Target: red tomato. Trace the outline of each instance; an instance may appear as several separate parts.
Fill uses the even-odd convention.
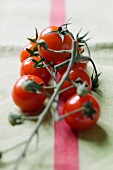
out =
[[[75,63],[72,68],[79,68],[85,70],[87,69],[87,61],[85,61],[83,62]],[[62,73],[63,75],[66,70],[68,66],[66,66],[62,67],[57,73],[59,78],[60,80],[60,78],[62,75]]]
[[[85,70],[87,69],[87,61],[82,61],[84,62],[79,62],[74,64],[73,67],[74,68],[79,68]]]
[[[28,74],[35,75],[41,78],[44,82],[46,85],[48,83],[51,77],[51,76],[47,69],[46,68],[46,67],[39,68],[35,68],[34,66],[34,62],[31,60],[33,59],[37,61],[40,61],[41,58],[36,56],[32,56],[34,57],[30,57],[23,61],[22,65],[21,63],[20,72],[20,76],[27,75]]]
[[[87,96],[81,97],[76,94],[75,94],[67,100],[64,105],[63,112],[63,114],[67,114],[67,113],[81,108],[89,102],[93,103],[92,104],[92,108],[95,110],[93,110],[88,113],[84,114],[84,112],[83,111],[79,111],[66,117],[65,120],[70,127],[77,130],[85,130],[90,128],[95,125],[98,120],[100,116],[100,105],[96,98],[90,94],[85,95]],[[92,118],[90,117],[91,115],[92,117]]]
[[[82,81],[87,83],[88,87],[88,91],[90,92],[91,91],[92,83],[91,79],[87,72],[84,70],[76,68],[78,69],[74,68],[72,68],[72,69],[69,75],[70,79],[74,81],[75,83],[77,79],[80,78],[82,79]],[[76,93],[76,87],[74,87],[70,89],[65,91],[65,92],[62,93],[63,96],[66,100],[71,96]],[[61,90],[65,90],[64,89],[71,86],[72,85],[67,79],[62,86],[61,89]],[[63,76],[65,73],[61,76],[60,81],[63,77]]]
[[[45,98],[46,100],[46,95],[43,93],[37,94],[39,93],[26,91],[23,89],[23,84],[25,80],[28,81],[26,80],[34,79],[35,82],[39,84],[44,82],[42,81],[43,80],[38,77],[33,75],[32,75],[25,75],[18,79],[13,88],[12,93],[12,98],[15,104],[24,111],[34,111],[41,107],[41,106],[44,102]]]
[[[47,43],[48,47],[49,48],[53,50],[71,50],[72,46],[72,41],[73,41],[71,36],[67,32],[67,34],[63,36],[63,40],[60,36],[60,35],[62,36],[61,32],[60,34],[59,34],[55,32],[56,33],[50,33],[53,31],[58,31],[58,27],[56,26],[50,26],[46,28],[41,32],[39,36],[39,40],[43,40]],[[41,55],[41,56],[46,57],[47,60],[51,62],[51,61],[55,62],[62,61],[66,60],[69,56],[70,58],[70,53],[56,54],[58,53],[50,52],[46,50],[42,47],[38,46],[38,49]]]
[[[23,62],[26,58],[30,57],[30,53],[26,50],[26,48],[32,50],[33,50],[33,48],[37,45],[34,43],[30,43],[26,45],[22,50],[20,54],[20,61]]]

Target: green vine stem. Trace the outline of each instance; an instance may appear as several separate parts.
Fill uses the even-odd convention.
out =
[[[98,75],[96,67],[94,62],[90,57],[86,56],[81,56],[81,59],[84,60],[90,61],[92,63],[95,73],[96,77],[98,77]]]
[[[65,114],[60,116],[57,120],[57,121],[61,121],[63,119],[73,114],[75,114],[79,112],[84,110],[84,108],[82,107],[78,109],[76,109],[74,110]]]
[[[22,141],[22,142],[11,147],[3,151],[0,151],[0,158],[2,158],[4,154],[6,154],[11,151],[17,148],[18,147],[22,146],[22,145],[26,144],[27,141],[25,140],[26,141]]]
[[[48,47],[45,41],[43,40],[39,40],[37,43],[37,45],[39,45],[50,52],[56,53],[59,54],[68,53],[66,52],[70,53],[73,51],[71,50],[55,50],[48,48]]]
[[[58,103],[59,97],[59,93],[57,93],[57,94],[54,101],[54,110],[55,116],[55,120],[57,120],[58,116],[59,118],[58,111]],[[57,86],[56,79],[56,72],[53,72],[53,74],[55,78],[54,82],[54,86]],[[55,88],[55,90],[56,90],[56,89]]]
[[[72,85],[64,89],[59,91],[59,95],[60,94],[76,86]]]
[[[51,71],[45,63],[43,62],[44,65],[50,74],[53,80],[55,80],[55,78],[52,73]]]
[[[65,66],[67,66],[69,64],[70,60],[70,59],[67,60],[61,63],[54,66],[55,71],[57,72],[58,71]]]

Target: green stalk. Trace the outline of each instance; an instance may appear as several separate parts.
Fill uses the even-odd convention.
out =
[[[82,107],[78,109],[76,109],[65,114],[59,117],[58,121],[60,121],[65,118],[71,115],[79,112],[84,110],[84,108]]]
[[[85,60],[83,59],[90,61],[92,63],[95,73],[97,79],[98,81],[98,75],[96,67],[94,61],[89,57],[85,56],[81,56],[81,59]]]
[[[61,63],[54,66],[56,72],[62,68],[63,67],[68,65],[70,61],[70,59],[67,60]]]

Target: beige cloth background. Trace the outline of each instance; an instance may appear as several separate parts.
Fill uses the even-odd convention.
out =
[[[112,74],[113,70],[113,52],[112,45],[113,35],[112,12],[112,0],[95,0],[95,2],[88,0],[72,1],[70,4],[70,0],[66,0],[66,15],[67,19],[72,17],[72,23],[73,23],[70,27],[73,31],[78,32],[81,27],[83,27],[83,32],[91,31],[89,36],[93,37],[92,38],[89,43],[91,46],[91,51],[92,57],[96,63],[99,72],[103,72],[100,78],[100,88],[103,93],[102,97],[97,96],[100,102],[102,110],[101,117],[97,125],[93,129],[88,131],[84,133],[80,132],[79,135],[80,139],[79,142],[80,164],[80,170],[113,170],[112,156],[113,158],[113,122],[112,124],[113,116],[112,117],[113,109],[113,102],[112,98],[113,84],[113,78]],[[25,140],[31,132],[34,126],[34,122],[27,122],[21,126],[12,127],[8,121],[8,116],[9,112],[15,112],[17,113],[21,111],[13,104],[11,97],[11,91],[14,83],[19,77],[19,66],[20,68],[19,55],[22,47],[29,42],[25,39],[34,34],[34,27],[37,27],[39,31],[49,25],[50,11],[50,0],[43,1],[39,1],[35,0],[29,2],[25,0],[21,1],[5,0],[1,0],[0,3],[0,150],[6,149],[15,144]],[[18,169],[25,170],[34,170],[38,169],[43,170],[53,170],[54,160],[54,133],[53,124],[49,124],[45,123],[40,129],[39,133],[38,144],[35,143],[36,139],[35,138],[30,146],[27,157],[23,160],[20,168]],[[22,147],[5,155],[4,156],[0,164],[0,170],[12,170],[14,159],[19,155]]]

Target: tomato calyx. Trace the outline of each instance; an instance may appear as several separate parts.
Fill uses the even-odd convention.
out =
[[[33,43],[36,43],[38,38],[38,32],[36,27],[35,30],[35,38],[26,38],[29,40]]]
[[[87,33],[80,37],[79,35],[82,29],[79,29],[81,30],[77,33],[76,38],[79,43],[83,43],[87,42],[90,38],[89,38],[85,40],[83,39],[89,34],[89,30]]]
[[[34,47],[32,50],[27,48],[26,49],[30,54],[30,56],[35,56],[39,55],[37,47],[37,45],[35,46]]]
[[[39,61],[35,59],[33,59],[33,58],[29,60],[33,61],[34,65],[33,67],[36,68],[43,68],[44,67],[44,63],[43,63],[45,60],[45,58],[41,58]]]
[[[97,112],[93,107],[91,99],[90,101],[89,101],[83,105],[83,110],[81,116],[87,115],[90,119],[94,120],[94,119],[93,115],[97,113]]]
[[[99,85],[99,76],[102,74],[100,73],[94,76],[94,73],[92,73],[91,79],[92,83],[92,86],[91,90],[99,94],[102,92],[98,89]]]
[[[33,78],[30,79],[26,81],[27,80],[25,80],[22,87],[23,89],[24,90],[32,93],[33,92],[38,94],[42,94],[42,93],[46,94],[46,96],[50,97],[50,95],[46,90],[54,89],[57,87],[53,86],[44,86],[44,82],[40,83],[39,84],[35,82]]]
[[[84,83],[83,82],[81,78],[80,77],[76,79],[76,83],[79,85],[80,83],[80,85]]]
[[[83,80],[79,77],[78,77],[75,82],[77,85],[78,88],[79,86],[83,85],[83,88],[87,88],[88,86],[89,85],[85,82],[83,82]]]
[[[26,120],[37,120],[39,116],[38,115],[34,116],[30,116],[18,115],[11,112],[12,113],[10,113],[8,118],[9,122],[12,126],[19,125],[23,124]]]
[[[77,90],[77,94],[80,96],[85,96],[88,92],[88,87],[87,89],[88,86],[86,82],[82,82],[82,84],[78,84]]]
[[[19,115],[12,113],[10,113],[9,116],[9,121],[12,126],[19,125],[23,124],[24,120],[22,116],[23,115]]]
[[[23,84],[23,89],[26,91],[30,92],[34,92],[38,94],[43,93],[40,91],[44,88],[42,87],[44,84],[44,82],[43,82],[39,84],[35,82],[33,78],[31,79],[26,81],[26,79]]]

